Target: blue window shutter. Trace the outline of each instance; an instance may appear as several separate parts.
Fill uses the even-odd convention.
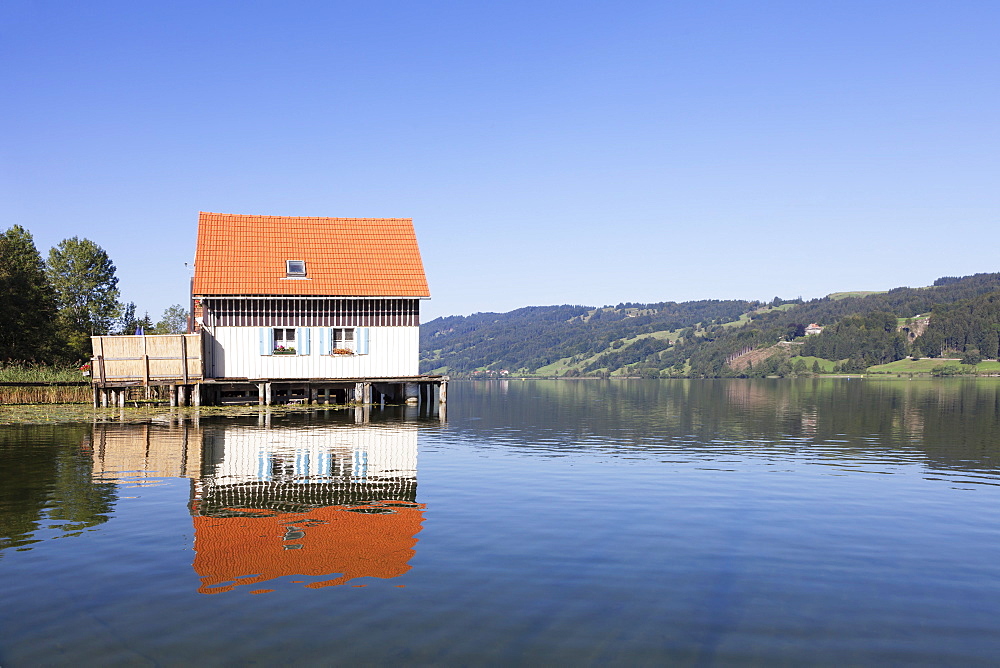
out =
[[[357,354],[369,354],[369,328],[365,327],[357,328],[356,334],[357,342]]]
[[[310,328],[298,328],[296,334],[296,338],[299,344],[299,348],[298,353],[301,355],[309,355],[311,347],[310,344]]]
[[[260,355],[270,355],[273,351],[273,344],[272,339],[273,331],[269,328],[260,328],[259,331]]]
[[[320,349],[319,353],[322,355],[329,355],[331,352],[331,332],[330,328],[322,328],[320,331]]]

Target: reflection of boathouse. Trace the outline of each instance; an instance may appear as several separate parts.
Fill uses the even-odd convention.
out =
[[[127,425],[94,425],[94,476],[142,485],[167,477],[192,477],[191,508],[195,533],[193,567],[201,579],[200,593],[221,593],[242,585],[269,582],[270,586],[291,582],[313,588],[341,584],[365,577],[394,578],[408,571],[423,518],[423,507],[416,503],[417,426],[403,421],[365,424],[335,423],[273,427],[233,419],[234,424]]]
[[[417,430],[412,424],[380,426],[321,427],[264,429],[238,426],[206,433],[204,451],[206,475],[197,483],[197,514],[221,516],[247,508],[257,511],[299,512],[320,506],[347,505],[376,500],[414,501],[416,497]]]

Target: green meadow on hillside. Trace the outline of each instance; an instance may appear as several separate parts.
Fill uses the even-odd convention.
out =
[[[876,374],[911,373],[921,373],[930,374],[938,372],[943,368],[948,369],[950,373],[971,374],[1000,373],[1000,361],[984,361],[974,365],[963,364],[957,359],[923,358],[918,360],[905,359],[868,368],[867,373]]]

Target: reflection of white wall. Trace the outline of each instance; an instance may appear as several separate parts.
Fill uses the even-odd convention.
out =
[[[222,452],[212,453],[216,464],[205,473],[217,486],[250,482],[278,480],[303,484],[329,482],[333,480],[371,481],[394,478],[415,478],[417,462],[417,429],[415,425],[396,424],[382,426],[356,425],[302,428],[273,428],[227,427],[220,438],[213,439],[213,446],[217,448],[221,440]]]
[[[419,327],[369,327],[368,354],[344,356],[321,354],[320,327],[307,328],[310,332],[309,355],[261,355],[259,327],[210,327],[205,332],[206,375],[210,377],[267,378],[381,378],[414,376],[418,374],[419,360]]]

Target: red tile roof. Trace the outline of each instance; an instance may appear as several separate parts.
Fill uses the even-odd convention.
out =
[[[429,291],[411,219],[328,218],[238,215],[200,212],[193,289],[195,296],[224,295],[262,295],[428,297]],[[307,278],[287,278],[286,260],[305,260]]]

